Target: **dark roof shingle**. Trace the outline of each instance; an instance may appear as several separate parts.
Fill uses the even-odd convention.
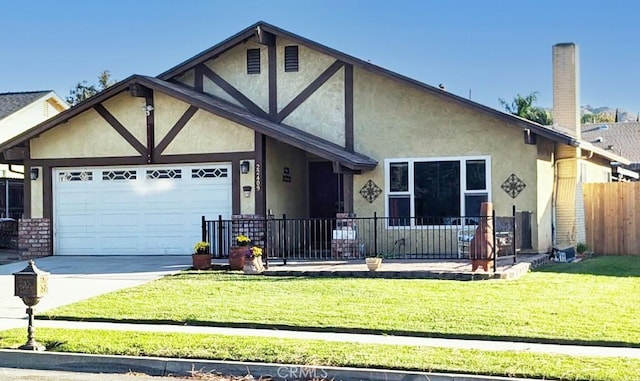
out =
[[[633,163],[637,164],[640,163],[640,122],[620,122],[618,123],[610,123],[588,124],[582,125],[582,139],[589,142],[595,146],[612,152],[629,159]]]
[[[22,92],[0,93],[0,119],[1,119],[28,105],[37,99],[41,97],[50,92],[51,91],[33,91],[29,92]]]

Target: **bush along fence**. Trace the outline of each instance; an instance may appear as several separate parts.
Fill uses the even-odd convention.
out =
[[[211,251],[215,258],[227,258],[236,236],[243,234],[251,238],[252,244],[263,248],[265,259],[286,261],[290,259],[305,260],[355,259],[370,256],[380,256],[393,259],[469,259],[478,227],[483,226],[489,236],[488,243],[491,252],[486,254],[496,257],[513,257],[515,262],[517,252],[521,249],[529,249],[531,244],[529,214],[520,212],[516,214],[515,207],[512,216],[498,217],[494,214],[487,216],[472,216],[403,218],[379,217],[357,217],[352,214],[340,213],[334,218],[294,218],[252,215],[234,215],[230,220],[219,217],[215,220],[208,220],[202,216],[202,240],[211,243]]]

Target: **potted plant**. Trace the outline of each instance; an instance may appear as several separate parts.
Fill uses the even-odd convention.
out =
[[[374,271],[378,270],[381,266],[382,262],[382,256],[378,254],[373,254],[365,258],[365,262],[369,270],[370,271]]]
[[[583,242],[578,242],[576,246],[576,251],[581,258],[586,258],[587,256],[586,252],[590,249],[589,248],[587,244]]]
[[[236,245],[231,247],[231,251],[229,255],[229,264],[231,270],[242,270],[244,266],[245,258],[249,251],[249,247],[251,240],[248,236],[241,234],[235,238]]]
[[[243,270],[245,274],[258,274],[264,272],[264,267],[262,261],[262,252],[263,254],[262,248],[253,245],[245,255],[245,260]]]
[[[211,255],[209,251],[210,245],[208,242],[201,241],[194,244],[194,252],[192,255],[192,260],[193,268],[199,270],[205,270],[211,268]]]

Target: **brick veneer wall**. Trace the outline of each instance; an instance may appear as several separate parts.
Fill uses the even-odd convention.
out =
[[[30,219],[20,219],[18,227],[18,246],[21,253],[21,257],[25,259],[38,258],[52,255],[51,244],[51,221],[47,218],[34,218]]]

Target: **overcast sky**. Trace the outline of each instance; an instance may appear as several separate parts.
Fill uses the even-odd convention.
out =
[[[60,1],[5,1],[0,9],[0,23],[3,33],[0,43],[0,92],[54,89],[63,98],[80,79],[96,82],[99,71],[110,70],[114,78],[123,79],[132,74],[156,75],[208,48],[257,21],[262,20],[299,35],[434,86],[443,83],[449,91],[494,108],[501,108],[497,98],[513,99],[516,94],[539,92],[539,106],[552,107],[551,50],[555,43],[576,42],[580,50],[581,82],[581,101],[583,105],[618,107],[634,114],[640,111],[640,47],[640,1],[494,1],[490,0],[340,1],[255,1],[125,0],[91,1],[64,0]]]

